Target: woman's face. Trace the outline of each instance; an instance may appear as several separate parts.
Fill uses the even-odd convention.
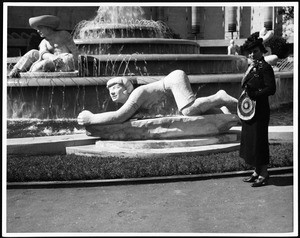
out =
[[[124,85],[120,84],[115,84],[108,88],[109,89],[109,93],[111,98],[113,102],[122,103],[124,104],[127,100],[129,96],[129,95]]]
[[[253,60],[258,60],[262,58],[263,54],[259,47],[257,47],[259,46],[255,47],[249,51],[249,55],[248,57]]]

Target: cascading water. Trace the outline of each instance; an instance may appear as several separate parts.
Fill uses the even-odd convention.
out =
[[[89,39],[114,38],[173,38],[174,34],[168,26],[164,22],[160,21],[147,20],[143,18],[144,13],[141,7],[106,7],[99,7],[96,17],[91,20],[84,20],[78,23],[74,30],[73,35],[75,39]]]

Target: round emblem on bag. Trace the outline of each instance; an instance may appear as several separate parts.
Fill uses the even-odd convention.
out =
[[[238,100],[237,109],[237,113],[240,119],[245,120],[249,120],[254,117],[255,112],[255,108],[256,102],[250,99],[246,92],[244,90]]]

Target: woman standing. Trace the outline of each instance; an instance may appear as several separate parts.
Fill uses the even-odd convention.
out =
[[[264,59],[263,54],[267,52],[267,51],[263,45],[263,41],[261,38],[257,38],[252,41],[246,41],[244,48],[249,52],[249,56],[253,61],[249,67],[242,81],[242,88],[250,98],[256,104],[254,116],[250,119],[241,118],[242,123],[242,127],[240,151],[240,156],[244,159],[246,163],[256,168],[250,177],[244,179],[243,181],[253,183],[251,187],[259,187],[268,184],[269,175],[267,169],[269,162],[269,152],[268,129],[270,114],[270,108],[268,98],[271,95],[275,94],[276,88],[274,72],[271,66]]]

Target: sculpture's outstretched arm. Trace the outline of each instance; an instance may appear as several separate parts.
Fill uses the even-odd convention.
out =
[[[115,124],[124,122],[131,118],[135,113],[139,107],[136,103],[134,103],[130,100],[128,100],[121,108],[116,111],[105,112],[103,113],[94,114],[87,110],[83,111],[79,114],[77,118],[78,124],[82,125],[97,124],[104,125],[111,124]]]

